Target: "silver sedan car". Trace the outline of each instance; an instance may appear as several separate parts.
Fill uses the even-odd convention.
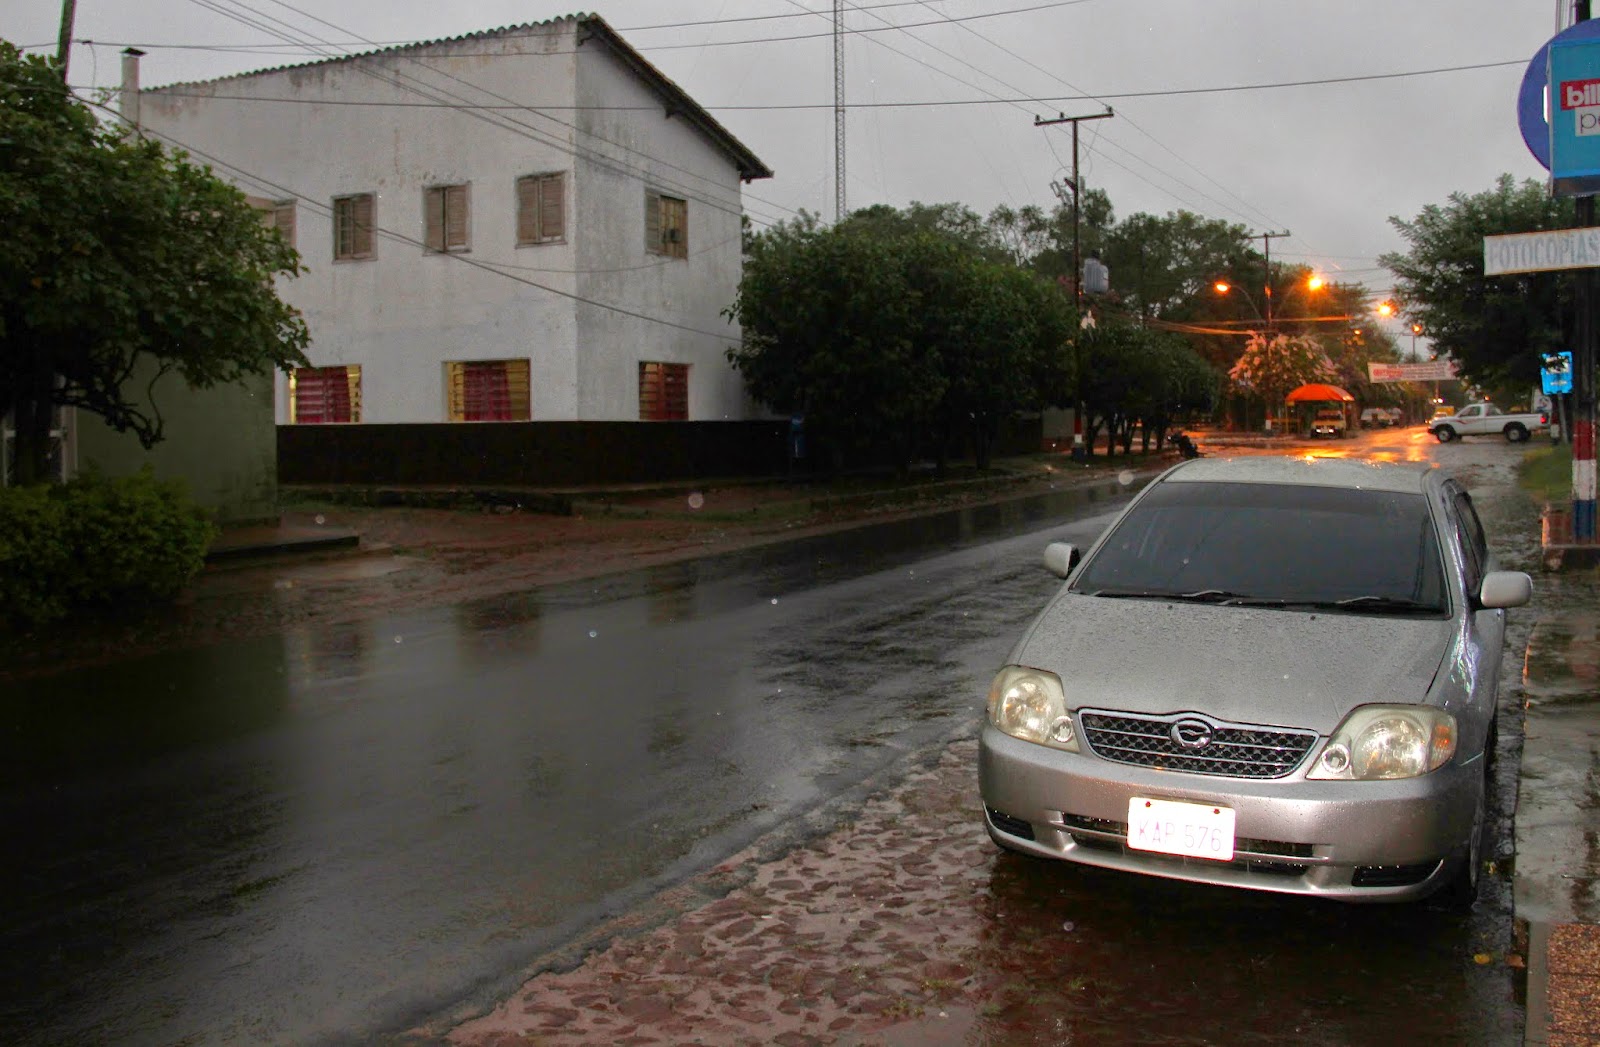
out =
[[[1081,559],[1070,544],[1049,545],[1045,564],[1067,581],[1015,646],[990,688],[978,773],[988,832],[1000,846],[1027,854],[1182,880],[1352,901],[1401,901],[1436,895],[1465,908],[1477,893],[1506,611],[1529,601],[1533,587],[1527,574],[1497,570],[1469,495],[1460,483],[1429,466],[1319,458],[1254,457],[1184,461],[1150,483]]]

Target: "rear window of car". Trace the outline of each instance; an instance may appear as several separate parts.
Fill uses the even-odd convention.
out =
[[[1166,482],[1149,491],[1118,524],[1098,551],[1086,562],[1072,586],[1074,592],[1118,594],[1193,594],[1211,590],[1267,601],[1330,603],[1366,597],[1407,602],[1441,613],[1446,607],[1440,549],[1426,500],[1421,494],[1290,485],[1210,482]]]

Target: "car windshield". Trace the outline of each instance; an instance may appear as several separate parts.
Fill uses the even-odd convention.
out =
[[[1259,483],[1167,482],[1150,491],[1123,519],[1074,580],[1073,591],[1092,595],[1171,598],[1273,606],[1312,606],[1366,613],[1435,614],[1445,610],[1442,562],[1427,503],[1421,494]]]

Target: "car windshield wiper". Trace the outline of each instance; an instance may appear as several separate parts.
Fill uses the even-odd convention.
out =
[[[1222,604],[1246,601],[1251,599],[1239,593],[1218,589],[1207,589],[1188,592],[1180,592],[1165,590],[1134,590],[1100,589],[1091,592],[1087,595],[1098,597],[1144,599],[1153,599]]]
[[[1425,604],[1410,599],[1375,595],[1364,595],[1329,602],[1325,605],[1340,609],[1357,610],[1368,610],[1398,613],[1440,613],[1443,609],[1436,604]]]

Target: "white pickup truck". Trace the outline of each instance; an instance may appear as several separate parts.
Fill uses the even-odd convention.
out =
[[[1548,416],[1538,413],[1505,413],[1493,404],[1475,402],[1452,415],[1438,415],[1429,421],[1428,430],[1442,443],[1473,435],[1503,435],[1508,442],[1522,442],[1528,440],[1532,432],[1546,430],[1548,426]]]

